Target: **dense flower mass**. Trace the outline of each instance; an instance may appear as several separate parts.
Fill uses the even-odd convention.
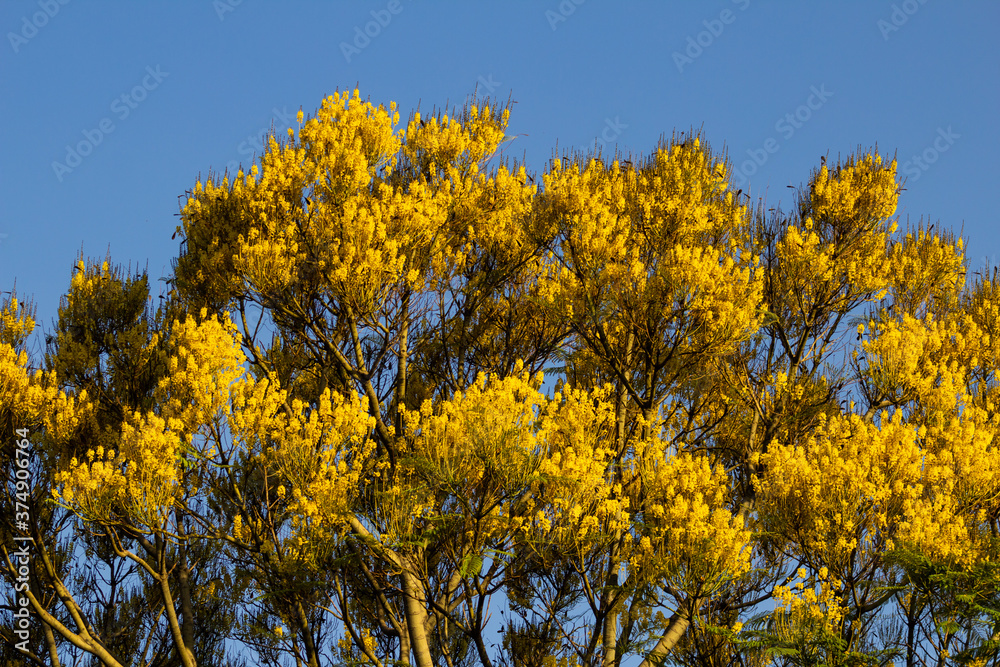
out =
[[[463,109],[400,117],[395,106],[375,106],[356,90],[327,97],[315,113],[266,141],[259,163],[195,183],[181,206],[181,251],[156,309],[145,277],[105,262],[78,261],[42,358],[29,355],[33,307],[12,295],[0,304],[0,424],[19,438],[5,441],[0,570],[38,627],[25,654],[0,631],[0,658],[58,656],[63,663],[223,665],[236,645],[263,664],[620,665],[990,664],[997,659],[1000,610],[1000,286],[996,272],[967,280],[963,239],[921,228],[897,230],[897,163],[864,152],[813,173],[789,212],[757,206],[729,187],[730,165],[699,136],[664,141],[647,156],[564,155],[538,177],[505,156],[509,108],[477,99]],[[10,544],[31,537],[36,551],[25,568]]]

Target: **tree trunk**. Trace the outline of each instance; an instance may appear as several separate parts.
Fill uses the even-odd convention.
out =
[[[412,559],[406,559],[402,573],[405,611],[405,616],[412,652],[416,660],[417,667],[434,667],[429,648],[427,633],[427,615],[425,595],[423,584],[413,570]]]
[[[159,558],[160,562],[157,578],[159,584],[172,637],[183,667],[196,667],[197,663],[193,654],[184,639],[184,634],[178,619],[175,606],[170,588],[168,570],[166,566],[164,555],[161,553]],[[156,544],[160,549],[164,548],[159,537]]]
[[[676,645],[687,629],[690,623],[687,618],[682,617],[679,613],[675,613],[672,617],[665,633],[647,657],[640,663],[639,667],[651,667],[662,664],[670,652]]]
[[[178,578],[180,590],[181,612],[183,616],[181,629],[184,645],[190,647],[194,646],[194,636],[195,624],[190,577],[190,571],[186,555],[186,546],[182,544],[179,548],[180,554],[180,560],[178,570]]]
[[[43,623],[42,625],[47,649],[52,667],[60,667],[61,665],[58,655],[55,637],[51,627],[47,624]]]
[[[299,618],[299,623],[305,645],[307,662],[309,667],[319,667],[319,657],[312,634],[312,630],[309,625],[308,618],[305,609],[300,601],[296,601],[295,606],[297,614]]]

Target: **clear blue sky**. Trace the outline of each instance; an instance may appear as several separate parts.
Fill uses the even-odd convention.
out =
[[[404,118],[412,108],[462,104],[474,88],[516,100],[509,130],[520,135],[509,152],[540,172],[554,149],[591,148],[602,135],[623,151],[649,153],[661,135],[701,127],[714,148],[727,148],[738,167],[747,166],[750,193],[788,205],[791,185],[804,182],[822,154],[848,154],[860,145],[897,155],[908,184],[899,211],[913,223],[922,218],[964,231],[974,264],[998,263],[1000,214],[992,200],[1000,175],[1000,70],[1000,3],[926,0],[807,3],[726,0],[630,4],[579,0],[491,3],[435,3],[427,0],[285,3],[229,0],[149,3],[87,3],[80,0],[5,0],[0,7],[0,115],[0,287],[35,296],[42,325],[50,327],[78,251],[99,259],[110,249],[113,261],[148,267],[152,282],[170,271],[179,198],[204,173],[251,160],[271,122],[282,132],[300,107],[309,113],[334,90],[356,87],[377,103],[398,102]]]

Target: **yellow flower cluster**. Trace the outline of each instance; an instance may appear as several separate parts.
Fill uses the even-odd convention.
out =
[[[826,563],[840,569],[855,547],[870,560],[895,543],[915,548],[933,560],[970,565],[986,557],[988,519],[1000,510],[1000,451],[995,438],[1000,423],[995,386],[976,378],[993,377],[997,364],[991,333],[999,322],[990,281],[984,281],[966,298],[967,307],[936,317],[928,313],[921,320],[905,313],[896,319],[869,322],[869,337],[863,342],[865,379],[876,396],[886,397],[900,408],[882,415],[877,425],[856,416],[836,418],[819,428],[803,447],[774,446],[762,460],[768,468],[758,485],[763,512],[777,529],[793,535],[801,553],[822,553]]]
[[[807,320],[815,308],[848,310],[862,300],[877,300],[884,296],[891,282],[891,266],[886,257],[886,248],[891,230],[891,226],[853,237],[844,237],[826,240],[831,230],[816,231],[811,218],[806,220],[805,230],[791,224],[775,247],[782,271],[777,278],[781,289],[795,304],[794,311]]]
[[[27,352],[22,349],[26,339],[34,329],[35,323],[29,312],[22,306],[19,313],[19,304],[15,296],[11,296],[0,308],[0,424],[7,424],[15,428],[26,428],[40,421],[44,412],[43,407],[54,398],[54,392],[44,390],[44,376],[40,370],[33,374],[29,373]]]
[[[712,465],[704,455],[681,454],[663,459],[663,446],[652,446],[646,451],[639,468],[647,499],[642,509],[645,526],[644,534],[631,560],[631,565],[634,570],[652,572],[679,589],[688,590],[691,584],[703,586],[702,590],[711,590],[726,582],[740,577],[750,569],[750,532],[739,516],[733,514],[727,505],[731,494],[727,477],[721,469]]]
[[[991,278],[978,280],[966,296],[963,306],[963,340],[973,342],[969,349],[974,353],[965,355],[966,363],[983,377],[994,376],[1000,371],[1000,274],[994,273]],[[981,383],[974,387],[970,386],[978,404],[992,416],[997,414],[1000,404],[1000,394],[995,384]]]
[[[326,98],[318,112],[284,143],[271,136],[258,166],[218,183],[197,183],[182,212],[187,246],[178,264],[178,280],[183,293],[201,294],[207,303],[226,303],[233,295],[246,291],[262,300],[282,299],[299,290],[334,298],[361,318],[373,318],[397,285],[417,289],[429,279],[432,287],[449,284],[450,276],[464,268],[469,258],[486,249],[502,256],[516,256],[532,209],[534,187],[527,185],[524,168],[512,172],[502,165],[490,175],[485,166],[504,138],[508,112],[497,107],[471,106],[460,118],[443,115],[425,121],[416,113],[405,131],[395,131],[399,113],[361,100],[358,90]]]
[[[421,192],[405,193],[374,178],[387,162],[391,166],[400,141],[391,128],[396,116],[354,98],[345,104],[342,100],[327,100],[316,118],[310,119],[299,132],[299,142],[282,145],[273,137],[261,161],[259,180],[248,176],[237,194],[253,216],[253,225],[238,241],[235,267],[253,290],[267,296],[299,286],[323,285],[324,290],[341,297],[361,314],[372,312],[391,286],[405,276],[407,257],[402,251],[410,234],[420,236],[431,220],[440,220],[440,214]]]
[[[629,529],[629,497],[623,497],[621,484],[609,479],[609,462],[613,455],[614,411],[608,400],[610,386],[589,391],[565,386],[561,393],[556,393],[547,407],[539,436],[545,448],[537,470],[541,480],[534,485],[532,498],[534,514],[526,528],[543,538],[580,546],[603,542],[618,533]]]
[[[381,106],[377,107],[361,99],[359,90],[355,89],[352,96],[345,91],[326,98],[315,116],[306,121],[298,133],[299,150],[290,145],[280,152],[276,142],[272,141],[263,163],[261,183],[265,190],[280,192],[281,186],[287,187],[293,183],[282,169],[268,170],[268,159],[277,157],[283,153],[289,153],[302,160],[299,166],[303,178],[321,188],[313,193],[323,201],[339,199],[338,194],[352,194],[368,186],[381,169],[392,169],[401,144],[399,134],[392,128],[400,119],[394,103],[387,109]]]
[[[771,273],[772,292],[776,295],[775,308],[789,312],[788,325],[814,327],[817,313],[847,312],[864,302],[881,299],[897,277],[889,254],[890,238],[897,225],[888,219],[895,211],[898,185],[895,180],[895,162],[885,167],[880,156],[868,154],[857,159],[852,158],[832,173],[824,165],[810,182],[810,199],[799,224],[790,224],[775,244],[776,267]]]
[[[520,500],[500,504],[501,511],[482,519],[473,515],[480,539],[502,540],[516,532],[526,547],[556,542],[581,556],[621,536],[627,548],[621,559],[647,577],[676,581],[698,579],[715,585],[739,576],[749,568],[749,533],[727,508],[728,482],[725,474],[700,456],[666,456],[667,444],[658,439],[639,448],[618,476],[612,463],[615,421],[610,385],[587,391],[566,386],[548,400],[536,390],[541,380],[522,373],[493,381],[481,376],[468,390],[436,405],[426,402],[419,412],[403,410],[408,455],[431,462],[437,483],[448,489],[447,498],[459,498],[458,503],[418,492],[416,483],[429,481],[425,468],[417,466],[422,475],[401,478],[383,503],[386,539],[413,539],[424,523],[463,507],[498,505],[504,496]],[[646,526],[641,545],[630,545],[637,511],[643,514]],[[645,487],[646,505],[634,508],[625,484]],[[400,516],[389,522],[389,514],[408,513],[409,524]]]
[[[846,607],[837,594],[842,582],[830,576],[827,568],[821,568],[815,577],[807,578],[808,572],[802,568],[798,572],[799,578],[808,580],[798,582],[791,587],[781,586],[776,587],[773,593],[776,604],[774,616],[779,635],[787,640],[804,636],[814,640],[819,632],[828,635],[840,636],[840,628],[847,611]]]
[[[642,167],[591,160],[582,168],[578,163],[565,168],[559,159],[544,178],[545,192],[539,198],[539,217],[563,239],[561,257],[550,257],[538,294],[575,322],[599,317],[595,309],[610,313],[628,329],[641,331],[640,347],[647,338],[662,341],[665,334],[676,336],[680,354],[689,347],[723,353],[755,332],[760,322],[758,310],[763,284],[755,268],[758,260],[749,250],[749,214],[727,190],[725,165],[712,160],[697,140],[661,149]]]
[[[483,165],[483,161],[491,157],[504,138],[510,112],[473,105],[467,110],[465,121],[444,115],[424,121],[419,113],[414,114],[408,125],[403,153],[407,159],[417,166],[423,175],[436,175],[439,169],[444,171],[450,165],[464,175],[470,171],[475,175]]]
[[[966,403],[960,414],[945,418],[940,414],[930,414],[918,432],[925,453],[923,476],[916,488],[919,493],[904,508],[905,519],[899,526],[899,541],[914,546],[933,561],[955,563],[966,566],[991,558],[992,522],[1000,509],[1000,448],[996,441],[997,423],[980,409]]]
[[[398,234],[387,235],[385,226],[421,222],[422,197],[407,197],[382,183],[375,185],[375,177],[394,166],[401,139],[392,127],[399,119],[393,106],[388,111],[361,100],[358,91],[327,97],[315,117],[310,119],[284,144],[270,136],[259,168],[255,164],[248,174],[241,171],[231,180],[198,182],[181,212],[187,247],[178,264],[178,281],[183,291],[203,294],[225,302],[246,285],[268,295],[302,282],[311,283],[325,276],[362,305],[372,300],[390,274],[398,275],[405,259],[398,257]],[[348,283],[357,282],[357,291],[348,290]]]
[[[881,155],[866,154],[859,159],[850,159],[831,173],[825,164],[810,184],[811,203],[814,217],[820,221],[849,220],[857,224],[869,225],[889,218],[895,213],[898,197],[898,186],[896,182],[896,160],[883,167]]]
[[[821,416],[819,426],[801,447],[774,443],[761,460],[765,473],[756,481],[758,510],[766,528],[781,535],[791,543],[794,555],[823,563],[840,574],[871,562],[892,545],[892,531],[917,493],[916,485],[921,477],[923,459],[915,429],[901,420],[899,413],[878,427],[855,415],[836,416],[828,420]]]
[[[182,225],[176,231],[183,234],[184,241],[176,269],[177,283],[181,293],[201,304],[210,303],[225,306],[241,289],[243,281],[235,269],[235,258],[239,250],[240,238],[248,234],[253,222],[253,216],[245,200],[247,185],[244,179],[226,176],[217,182],[211,178],[197,182],[181,210]]]
[[[365,649],[363,650],[356,646],[351,635],[345,630],[344,635],[337,643],[337,656],[341,664],[360,665],[369,665],[376,664],[370,659],[368,654],[375,655],[376,645],[376,640],[369,628],[361,628],[358,633]]]
[[[30,428],[43,420],[46,415],[51,415],[50,405],[54,402],[56,395],[53,378],[47,377],[40,370],[31,374],[28,367],[29,359],[26,351],[18,351],[6,342],[0,342],[0,423],[5,423],[15,428]]]
[[[924,230],[908,233],[903,239],[893,245],[888,264],[893,268],[891,292],[896,311],[906,312],[921,317],[931,310],[938,312],[950,310],[957,306],[965,281],[964,253],[962,239],[952,240],[936,234],[932,235]]]
[[[168,429],[164,420],[158,416],[133,414],[122,426],[119,451],[106,451],[101,447],[88,451],[86,460],[78,462],[74,457],[68,468],[57,473],[54,480],[63,490],[54,490],[55,497],[87,519],[113,523],[123,520],[149,531],[162,529],[169,521],[179,490],[179,453],[182,449],[182,441],[177,433]]]
[[[5,344],[15,348],[22,346],[35,327],[35,322],[25,306],[19,303],[16,296],[12,296],[0,306],[0,345]]]
[[[197,433],[208,437],[205,427],[230,410],[230,388],[244,376],[244,359],[239,343],[239,336],[227,316],[221,321],[202,310],[201,320],[191,317],[175,322],[168,346],[170,372],[157,389],[161,410],[143,414],[136,412],[127,416],[116,439],[89,451],[85,461],[71,460],[68,467],[56,473],[54,495],[83,516],[101,521],[116,522],[125,517],[149,530],[161,529],[168,522],[175,500],[186,491],[180,484],[182,468],[195,464],[190,458]],[[90,432],[96,432],[96,404],[83,390],[75,396],[55,395],[46,419],[48,437],[54,442],[70,443],[85,424]],[[82,269],[74,277],[72,296],[78,299],[100,277],[88,275]],[[159,343],[155,336],[148,345],[155,348]],[[191,479],[192,489],[196,488],[197,480]],[[104,432],[105,439],[113,434]]]
[[[240,336],[226,312],[221,319],[214,315],[210,317],[203,308],[199,317],[188,316],[183,322],[175,321],[169,345],[168,375],[160,382],[159,391],[164,406],[162,412],[172,430],[190,435],[203,425],[208,423],[219,413],[228,413],[230,408],[230,388],[245,372],[243,365],[246,360],[240,345]],[[159,341],[154,338],[149,345],[156,346]]]
[[[524,371],[490,383],[483,373],[464,393],[458,392],[451,399],[442,401],[434,411],[430,401],[425,401],[420,411],[409,411],[401,407],[409,453],[426,458],[437,466],[444,478],[457,485],[452,490],[471,500],[485,491],[492,493],[509,490],[523,484],[529,461],[538,446],[537,408],[545,403],[545,398],[537,389],[542,377],[532,378]],[[484,481],[486,474],[506,476]],[[492,490],[484,486],[496,485]]]
[[[962,361],[968,356],[967,348],[974,340],[962,334],[960,322],[953,319],[935,319],[930,313],[921,321],[906,313],[900,319],[869,323],[870,337],[862,343],[871,383],[886,395],[905,401],[919,400],[922,406],[931,411],[955,409],[956,400],[965,383],[967,367]],[[942,355],[949,355],[951,359],[944,359]]]
[[[95,297],[99,296],[106,285],[115,278],[109,268],[107,260],[99,268],[97,265],[87,266],[84,260],[79,260],[71,281],[70,290],[67,295],[67,300],[71,309],[75,304],[89,304],[94,302]]]
[[[290,411],[275,415],[271,425],[267,458],[270,466],[277,469],[291,487],[289,509],[293,514],[293,524],[304,536],[324,525],[335,534],[342,530],[344,517],[349,513],[360,489],[360,479],[376,446],[370,436],[374,421],[358,395],[346,397],[326,390],[311,409],[300,401],[293,400]],[[277,492],[279,497],[286,494],[280,486]]]
[[[524,256],[523,247],[527,244],[526,231],[531,223],[536,186],[527,184],[527,175],[523,165],[514,173],[501,164],[492,175],[480,171],[473,165],[468,175],[463,176],[455,170],[450,186],[452,202],[448,231],[454,240],[437,254],[434,267],[436,274],[447,276],[468,266],[480,252],[486,251],[506,261],[513,261]]]
[[[258,459],[278,484],[269,498],[272,509],[280,507],[291,517],[293,530],[286,541],[289,551],[304,554],[310,550],[297,548],[309,542],[320,544],[325,540],[339,537],[344,521],[359,493],[361,476],[369,468],[375,442],[370,438],[374,420],[367,412],[366,402],[356,395],[344,396],[326,389],[311,406],[298,399],[288,401],[287,393],[273,376],[256,381],[247,376],[233,386],[228,423],[236,449]],[[257,527],[236,516],[232,532],[236,538],[245,541]]]

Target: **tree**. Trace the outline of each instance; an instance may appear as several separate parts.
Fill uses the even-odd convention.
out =
[[[996,273],[967,283],[962,239],[922,228],[898,232],[896,162],[864,151],[812,173],[790,212],[763,210],[728,189],[729,164],[697,136],[664,141],[648,156],[569,155],[555,159],[539,180],[503,156],[509,112],[506,105],[473,99],[460,113],[413,114],[401,130],[395,107],[374,106],[356,92],[335,95],[284,137],[270,136],[259,164],[197,183],[181,207],[181,250],[158,309],[150,307],[146,276],[81,260],[37,374],[23,348],[33,322],[30,309],[11,299],[0,318],[0,422],[33,452],[30,533],[36,544],[30,578],[31,642],[0,632],[7,654],[45,665],[86,658],[105,665],[226,664],[249,652],[260,664],[588,665],[941,664],[996,664],[1000,647],[997,559],[1000,498]],[[26,529],[5,514],[3,575],[13,589],[20,571],[7,544]],[[6,510],[18,501],[17,458],[5,452]]]

